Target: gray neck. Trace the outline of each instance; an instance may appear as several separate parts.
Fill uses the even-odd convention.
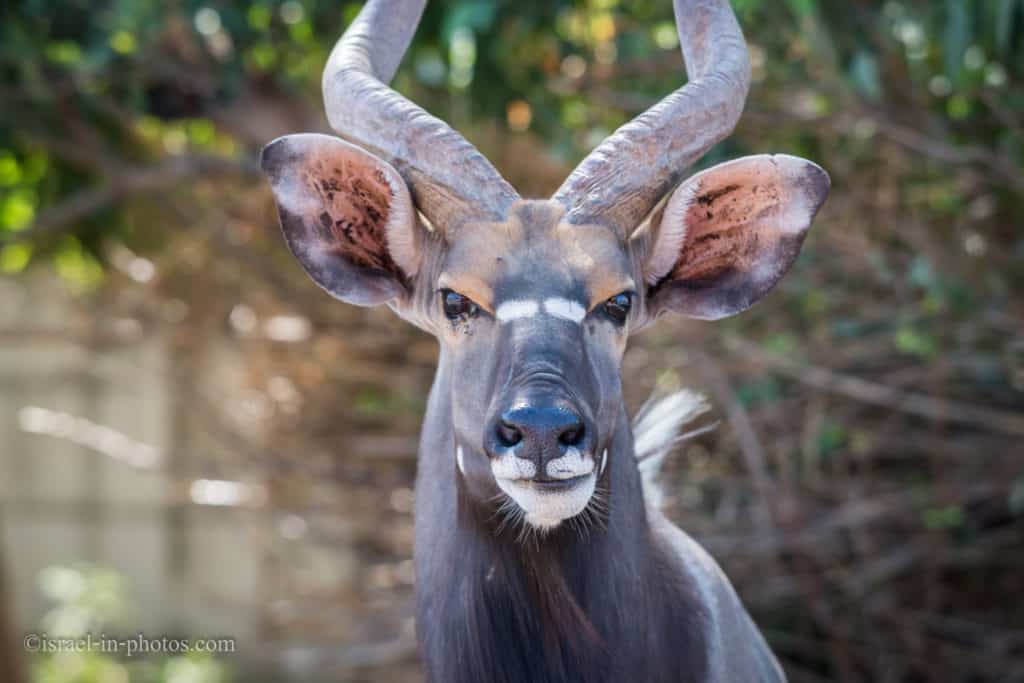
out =
[[[582,536],[566,524],[526,545],[493,530],[493,510],[482,509],[463,489],[456,466],[452,428],[452,384],[448,360],[442,351],[421,437],[416,496],[417,617],[421,651],[429,681],[565,681],[662,680],[659,672],[677,671],[673,681],[679,681],[678,671],[702,671],[704,654],[698,628],[686,629],[701,612],[686,587],[666,573],[667,561],[649,529],[628,418],[621,408],[601,485],[608,489],[606,525]],[[661,641],[668,633],[683,634],[671,648]]]

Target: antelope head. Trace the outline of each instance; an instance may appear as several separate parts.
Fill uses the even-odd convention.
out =
[[[684,179],[683,171],[736,126],[750,82],[745,41],[727,0],[675,0],[675,14],[689,81],[604,141],[573,172],[549,200],[523,200],[487,160],[456,131],[387,87],[414,32],[426,0],[370,0],[331,54],[322,81],[328,119],[341,138],[312,134],[288,135],[267,145],[261,163],[270,179],[288,246],[314,281],[334,297],[358,306],[384,305],[438,338],[442,350],[436,391],[445,391],[452,472],[462,490],[480,506],[506,506],[535,528],[550,528],[583,512],[613,470],[612,460],[632,461],[632,453],[612,449],[613,437],[627,426],[622,405],[620,366],[628,337],[668,311],[698,319],[717,319],[743,311],[764,296],[794,262],[806,233],[830,186],[826,172],[809,161],[786,155],[759,155],[728,162]]]

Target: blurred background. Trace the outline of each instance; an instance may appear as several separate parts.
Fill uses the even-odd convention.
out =
[[[15,683],[411,682],[419,680],[412,620],[411,512],[416,440],[437,351],[435,342],[388,313],[335,303],[311,283],[283,247],[268,187],[254,167],[260,146],[282,133],[326,130],[318,84],[327,53],[360,3],[287,0],[9,0],[0,13],[0,681]],[[667,320],[632,340],[623,371],[631,410],[654,389],[685,385],[709,394],[717,427],[680,448],[667,472],[670,515],[712,552],[732,579],[794,681],[1024,681],[1024,0],[783,1],[733,0],[750,45],[754,82],[737,134],[713,150],[699,166],[750,153],[783,152],[812,158],[831,173],[834,188],[794,268],[775,292],[751,311],[722,323]],[[683,74],[669,0],[455,0],[432,3],[394,86],[466,133],[524,195],[547,196],[587,151],[610,132],[680,84]],[[24,632],[236,637],[237,652],[222,656],[113,657],[99,652],[31,655],[21,646]]]

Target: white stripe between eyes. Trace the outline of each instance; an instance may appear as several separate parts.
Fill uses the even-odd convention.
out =
[[[586,317],[586,309],[578,303],[568,299],[555,297],[544,300],[543,309],[548,315],[579,324]],[[503,303],[496,309],[496,317],[501,322],[509,322],[514,320],[532,317],[539,313],[541,307],[536,301],[528,300],[511,300]]]
[[[586,311],[584,307],[574,301],[562,298],[550,298],[543,301],[544,308],[547,313],[553,316],[567,320],[578,324],[583,320],[586,315]]]
[[[512,300],[502,303],[496,310],[496,316],[499,321],[504,322],[508,322],[517,319],[531,317],[537,314],[539,307],[537,302],[528,300]]]

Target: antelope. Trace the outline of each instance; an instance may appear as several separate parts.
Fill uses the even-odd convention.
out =
[[[333,49],[321,81],[329,123],[340,137],[300,133],[273,140],[261,153],[288,247],[314,281],[334,298],[360,306],[386,305],[402,318],[437,337],[441,350],[420,439],[415,508],[416,615],[419,651],[429,682],[481,682],[784,681],[780,666],[721,569],[698,544],[664,517],[638,463],[638,452],[666,451],[694,403],[685,393],[669,397],[644,413],[643,429],[634,435],[622,398],[621,363],[628,337],[668,312],[709,321],[741,312],[763,297],[790,267],[831,184],[826,173],[812,162],[786,155],[754,155],[712,167],[684,180],[683,171],[734,129],[749,89],[750,67],[744,38],[727,0],[676,0],[673,6],[689,82],[615,132],[587,156],[548,200],[525,200],[464,137],[388,87],[420,21],[426,0],[369,0]]]

